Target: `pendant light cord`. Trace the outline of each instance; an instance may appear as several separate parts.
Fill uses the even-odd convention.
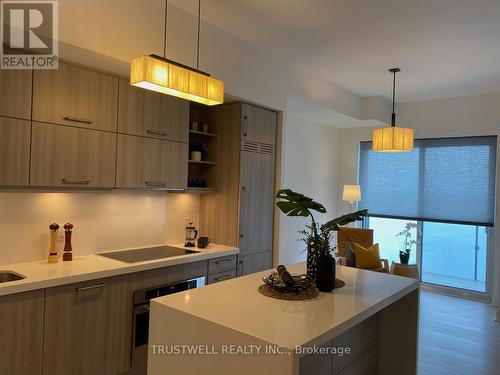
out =
[[[391,126],[391,127],[395,127],[396,123],[395,106],[395,97],[396,77],[396,73],[400,71],[400,69],[398,68],[393,68],[388,70],[392,73],[393,73],[393,88],[392,107]]]
[[[200,40],[201,18],[201,0],[198,0],[198,12],[197,35],[197,42],[196,63],[196,67],[199,71],[200,51]],[[167,32],[168,10],[168,0],[165,0],[164,17],[164,22],[163,45],[163,58],[167,58],[166,54],[167,50]]]
[[[394,71],[393,74],[393,95],[392,102],[393,100],[392,112],[395,113],[395,87],[396,75],[396,71]]]
[[[199,60],[200,42],[200,37],[201,19],[201,0],[199,0],[198,3],[198,23],[197,28],[198,26],[197,41],[197,68],[199,71]]]
[[[168,10],[168,0],[165,0],[164,18],[164,22],[163,45],[163,57],[166,58],[167,44],[167,30]]]

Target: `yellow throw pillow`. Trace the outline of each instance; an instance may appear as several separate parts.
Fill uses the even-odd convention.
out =
[[[352,249],[355,254],[356,268],[367,269],[377,269],[381,267],[381,261],[379,253],[379,247],[378,243],[366,248],[358,244],[359,243],[352,242]]]

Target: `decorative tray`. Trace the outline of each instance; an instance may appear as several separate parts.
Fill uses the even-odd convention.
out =
[[[292,275],[294,281],[294,285],[291,289],[285,285],[276,272],[273,272],[272,274],[263,278],[264,285],[261,285],[258,290],[263,295],[274,298],[288,300],[304,300],[313,298],[318,296],[319,292],[316,287],[314,280],[306,275]]]

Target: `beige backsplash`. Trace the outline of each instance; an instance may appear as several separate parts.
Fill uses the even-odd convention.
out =
[[[168,242],[180,242],[184,240],[184,217],[189,217],[197,224],[199,216],[199,195],[161,192],[125,191],[108,191],[106,192],[64,192],[60,193],[30,192],[0,192],[0,265],[13,263],[42,260],[46,259],[49,239],[48,230],[49,223],[56,222],[62,227],[67,221],[74,224],[73,242],[74,256],[93,254],[100,251],[160,244]],[[58,246],[61,252],[64,243],[59,241]]]

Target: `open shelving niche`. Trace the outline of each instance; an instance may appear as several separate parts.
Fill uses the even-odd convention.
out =
[[[209,107],[190,102],[189,137],[189,150],[188,173],[188,185],[187,192],[200,193],[211,193],[216,191],[216,167],[216,153],[217,131],[216,124],[213,123]],[[191,160],[191,146],[196,141],[203,142],[206,146],[206,151],[202,153],[202,161],[197,161]],[[193,185],[193,179],[198,179],[204,182],[204,186],[199,186]],[[192,122],[198,122],[199,130],[192,130]],[[203,132],[202,129],[203,124],[208,124],[209,128],[209,132]]]

